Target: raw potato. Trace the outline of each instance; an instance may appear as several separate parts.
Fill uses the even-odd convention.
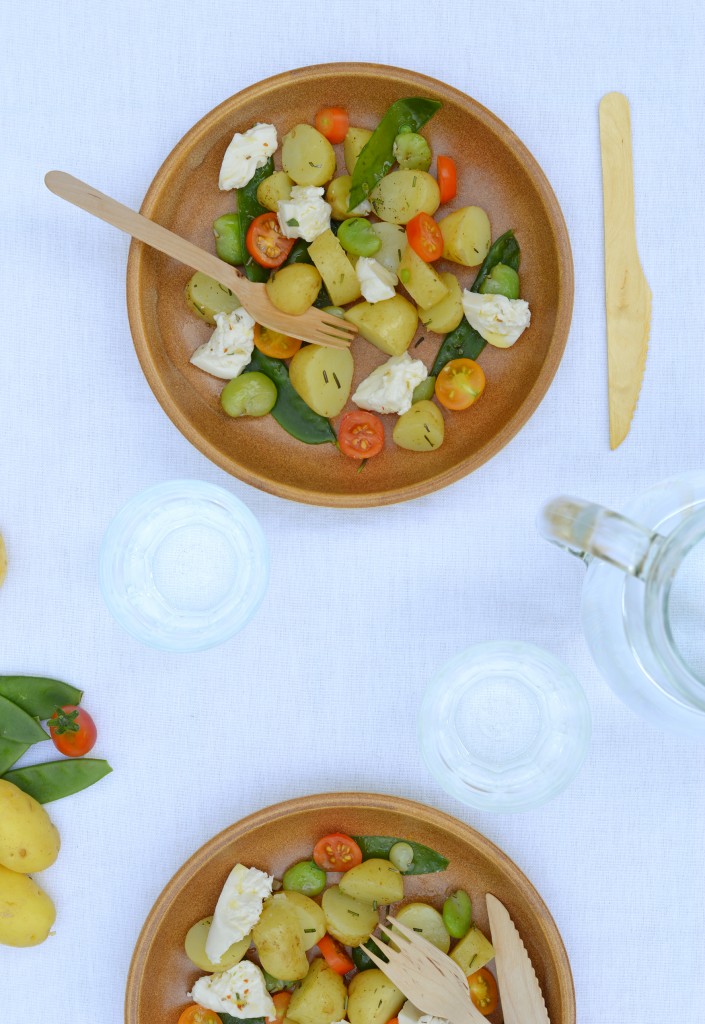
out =
[[[45,941],[55,921],[56,913],[52,901],[40,887],[29,877],[0,866],[0,944],[15,947],[25,947],[37,945]]]
[[[400,263],[398,273],[400,282],[418,305],[424,307],[432,306],[439,302],[448,295],[448,289],[433,266],[421,259],[411,246],[407,245]]]
[[[402,255],[406,245],[406,233],[400,225],[392,224],[381,221],[372,224],[373,230],[381,240],[381,248],[375,254],[374,258],[391,272],[397,274]]]
[[[251,944],[251,935],[248,935],[238,942],[232,944],[217,964],[213,963],[207,955],[205,950],[206,942],[212,921],[212,915],[195,923],[187,932],[184,945],[186,954],[193,964],[201,970],[210,973],[220,973],[234,966],[242,960]]]
[[[433,906],[418,902],[406,904],[395,912],[395,919],[422,936],[444,953],[448,953],[451,938],[444,924],[442,916]]]
[[[306,950],[312,949],[326,932],[325,916],[320,906],[309,897],[301,893],[293,891],[277,893],[273,898],[273,903],[284,902],[293,907],[298,917],[304,933],[304,945]]]
[[[351,176],[360,153],[371,137],[372,131],[362,128],[350,127],[346,135],[344,142],[344,157],[346,168]]]
[[[388,859],[372,858],[352,868],[343,875],[339,884],[341,892],[348,896],[369,904],[388,905],[400,901],[404,894],[403,875]]]
[[[354,368],[354,361],[349,349],[335,349],[314,345],[305,345],[294,355],[289,366],[289,375],[291,384],[307,405],[320,415],[329,418],[336,416],[341,412],[350,394]]]
[[[439,276],[448,289],[448,294],[438,302],[429,307],[418,307],[418,315],[423,325],[433,332],[443,334],[453,331],[459,326],[464,314],[462,303],[462,291],[459,283],[455,275],[449,272],[441,272]]]
[[[328,230],[317,237],[309,246],[308,252],[322,278],[333,304],[340,306],[353,301],[361,296],[360,285],[354,267],[342,246],[332,231]]]
[[[278,201],[283,200],[289,200],[293,183],[286,171],[277,171],[262,181],[257,188],[257,201],[267,209],[276,213],[278,209]]]
[[[425,212],[433,216],[440,204],[440,194],[437,182],[429,173],[416,170],[401,169],[384,176],[370,194],[374,211],[382,221],[404,225],[420,212]]]
[[[379,923],[379,913],[368,903],[363,903],[343,893],[338,886],[333,886],[324,892],[322,902],[328,932],[341,943],[350,946],[360,945],[368,939]]]
[[[349,202],[349,198],[352,179],[350,175],[344,175],[331,181],[326,192],[326,201],[331,205],[333,218],[338,220],[369,215],[366,213],[357,212],[348,210]]]
[[[303,931],[298,914],[290,904],[269,900],[264,906],[260,919],[253,929],[252,936],[262,967],[270,974],[276,978],[293,981],[305,978],[310,967],[306,955]]]
[[[301,1024],[331,1024],[342,1020],[345,1014],[346,998],[346,990],[343,978],[332,970],[324,960],[319,958],[312,961],[308,974],[300,986],[293,994],[286,1012],[286,1019]]]
[[[331,143],[311,125],[299,124],[284,137],[281,152],[283,169],[296,184],[312,186],[322,186],[333,177],[336,167],[336,157]]]
[[[349,987],[348,1006],[347,1011],[350,1024],[385,1024],[397,1015],[406,1000],[405,996],[379,969],[370,969],[359,973],[352,980]]]
[[[362,302],[345,311],[345,319],[355,324],[363,337],[382,351],[390,355],[401,355],[409,348],[418,324],[418,315],[415,307],[401,295],[396,295],[392,298],[375,303]]]
[[[487,255],[491,242],[491,230],[489,218],[484,210],[475,206],[469,206],[456,211],[441,219],[438,223],[442,233],[444,242],[444,258],[469,267],[479,266]]]
[[[317,297],[321,286],[321,277],[317,269],[309,264],[293,264],[283,267],[274,273],[265,284],[268,297],[273,304],[283,312],[293,315],[301,315],[309,309]]]
[[[187,283],[185,290],[186,301],[196,315],[210,325],[215,326],[214,313],[229,313],[241,306],[240,302],[232,292],[201,272],[196,272]]]
[[[43,807],[33,798],[8,781],[0,780],[0,865],[13,871],[27,874],[48,868],[56,861],[60,846],[59,834]]]
[[[453,960],[461,967],[466,976],[479,970],[492,960],[495,955],[494,948],[477,926],[472,926],[469,931],[456,945],[450,955]]]
[[[393,440],[400,447],[411,451],[424,452],[433,451],[440,447],[444,439],[444,419],[438,407],[431,400],[425,400],[414,403],[408,411],[399,417],[393,431]]]
[[[2,534],[0,532],[0,588],[5,580],[7,573],[7,569],[8,565],[6,549]]]

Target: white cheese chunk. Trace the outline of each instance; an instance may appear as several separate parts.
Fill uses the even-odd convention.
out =
[[[398,281],[397,276],[373,258],[360,257],[357,262],[355,268],[363,298],[370,303],[374,303],[388,299],[393,298],[395,294],[395,287]]]
[[[216,965],[228,948],[234,943],[239,941],[249,933],[261,916],[263,901],[271,895],[272,891],[273,878],[264,872],[238,864],[232,870],[225,883],[217,903],[206,942],[206,955]]]
[[[360,383],[351,400],[360,408],[383,414],[397,413],[401,415],[411,409],[413,393],[417,385],[427,378],[428,372],[423,362],[411,359],[407,352],[399,356],[394,356],[375,370]]]
[[[469,323],[488,343],[500,348],[507,348],[514,344],[530,324],[531,316],[528,303],[520,299],[510,299],[498,294],[478,294],[465,289],[462,300],[464,313]]]
[[[399,1024],[450,1024],[446,1019],[433,1016],[429,1014],[425,1014],[409,1001],[407,1001],[398,1013],[398,1020]]]
[[[218,1013],[225,1013],[238,1018],[249,1018],[274,1017],[276,1012],[273,1001],[266,988],[265,979],[259,967],[248,960],[244,960],[224,972],[199,978],[194,985],[189,997],[200,1006]]]
[[[230,380],[237,376],[250,361],[254,345],[254,320],[244,308],[239,308],[229,313],[215,313],[216,327],[209,341],[200,346],[193,354],[190,361],[196,366],[208,373],[221,379]]]
[[[302,238],[309,243],[330,228],[331,206],[323,199],[324,189],[319,187],[295,185],[291,190],[290,198],[279,200],[277,216],[282,233],[288,238]]]
[[[258,123],[244,133],[236,133],[225,152],[219,174],[219,189],[224,190],[241,188],[248,184],[258,169],[262,167],[278,148],[276,128],[272,124]]]

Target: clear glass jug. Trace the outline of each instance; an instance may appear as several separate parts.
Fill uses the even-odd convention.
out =
[[[594,659],[610,686],[632,709],[655,724],[705,738],[705,473],[697,472],[666,480],[629,502],[622,515],[576,498],[560,497],[549,502],[541,512],[538,525],[542,536],[584,559],[588,569],[582,596],[582,625]]]

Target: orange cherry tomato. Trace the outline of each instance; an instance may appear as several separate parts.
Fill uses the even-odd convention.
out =
[[[286,991],[282,991],[273,995],[272,998],[275,1008],[275,1016],[266,1018],[268,1024],[275,1024],[284,1020],[291,1000],[292,994]]]
[[[291,358],[301,347],[302,341],[277,332],[259,324],[255,324],[254,331],[254,343],[257,349],[266,355],[274,358],[285,359]]]
[[[340,975],[344,975],[354,969],[354,963],[340,944],[329,935],[327,934],[318,941],[318,946],[324,958],[333,971]]]
[[[460,358],[449,361],[438,374],[435,385],[435,395],[439,402],[447,409],[457,411],[464,410],[477,401],[484,391],[486,380],[483,370],[475,361],[467,358]]]
[[[326,872],[344,872],[362,863],[362,853],[360,847],[350,836],[340,833],[334,833],[325,836],[317,842],[313,852],[313,858],[316,864]]]
[[[399,1024],[397,1016],[389,1021],[388,1020],[387,1024]]]
[[[384,427],[381,420],[373,413],[362,410],[356,410],[346,414],[341,421],[338,433],[338,443],[342,453],[354,459],[369,459],[381,452],[384,445]]]
[[[178,1024],[222,1024],[221,1018],[214,1011],[201,1007],[195,1003],[184,1010],[178,1020]]]
[[[455,162],[451,157],[443,156],[437,156],[437,178],[439,187],[441,203],[446,203],[453,199],[457,192],[457,174]]]
[[[327,107],[319,111],[315,119],[315,127],[322,134],[333,144],[337,144],[343,142],[349,127],[349,120],[347,112],[342,107]]]
[[[260,215],[251,222],[246,235],[246,246],[249,253],[256,262],[267,268],[275,268],[280,266],[287,258],[296,240],[287,238],[282,233],[276,214],[271,211]]]
[[[87,711],[74,705],[67,705],[57,709],[48,721],[49,730],[55,747],[64,755],[70,757],[80,757],[88,753],[96,743],[97,731],[94,721]]]
[[[407,223],[407,242],[421,259],[426,262],[432,262],[440,258],[443,254],[443,238],[440,227],[428,213],[420,212]]]
[[[482,968],[468,977],[471,999],[474,1006],[483,1016],[487,1016],[495,1011],[498,1005],[498,988],[496,980],[489,970]]]

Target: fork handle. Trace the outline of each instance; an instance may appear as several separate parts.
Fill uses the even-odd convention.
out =
[[[187,266],[204,273],[235,293],[240,300],[244,302],[247,283],[230,265],[185,239],[65,172],[53,170],[46,174],[45,183],[49,190],[60,197]]]

